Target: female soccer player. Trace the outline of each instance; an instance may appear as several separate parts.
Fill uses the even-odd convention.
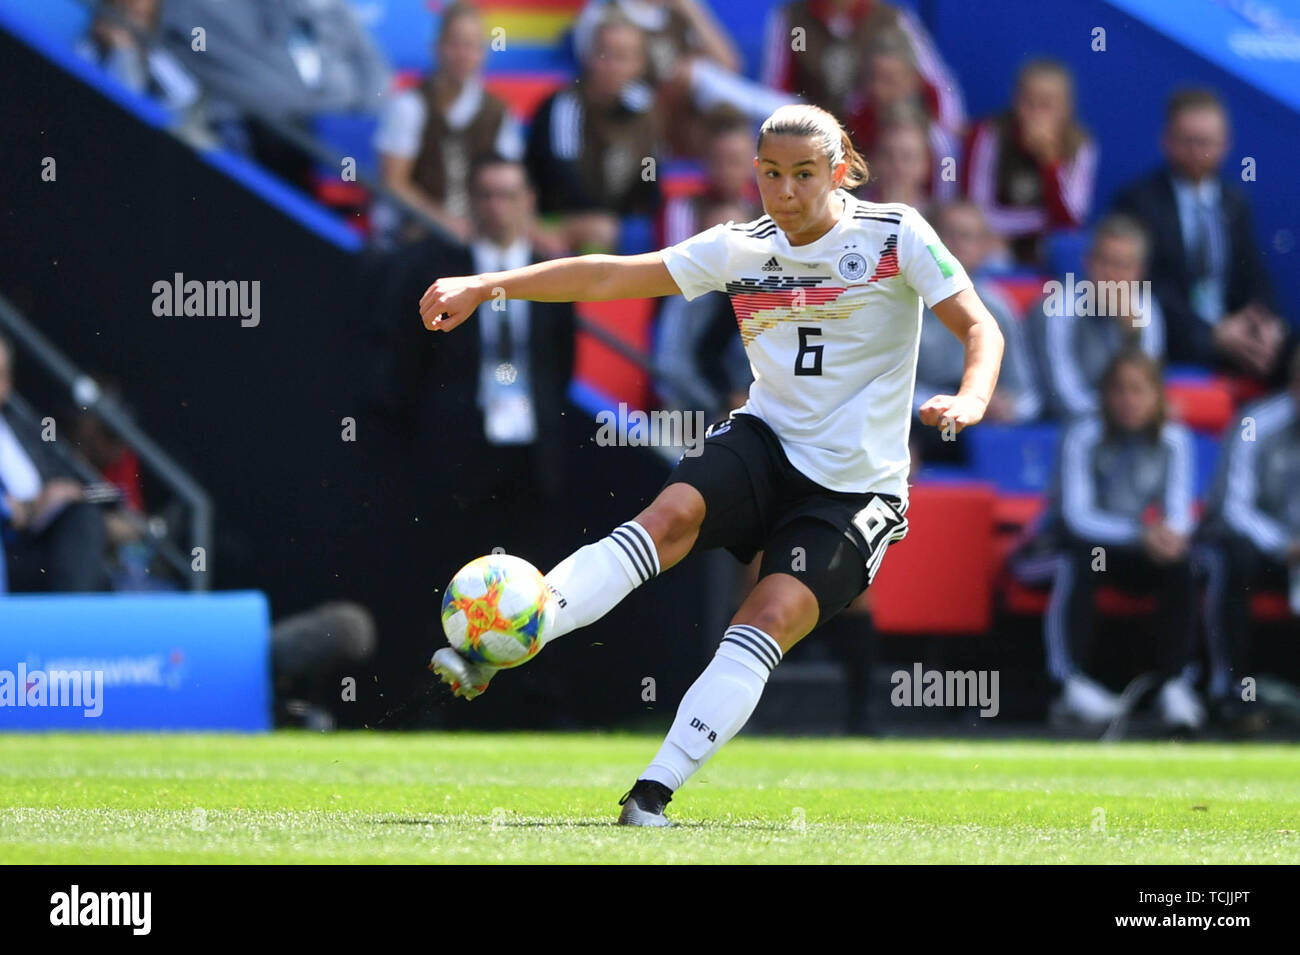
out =
[[[723,546],[746,564],[763,551],[759,580],[733,618],[712,661],[684,696],[662,748],[621,802],[620,824],[667,826],[663,810],[674,792],[744,725],[757,703],[770,672],[799,640],[852,602],[871,583],[888,545],[906,535],[908,439],[922,300],[966,346],[965,372],[957,394],[933,396],[920,410],[923,423],[957,433],[981,419],[996,383],[1004,339],[961,266],[943,247],[932,228],[909,205],[864,203],[848,193],[867,178],[867,166],[834,116],[816,106],[781,107],[761,125],[755,162],[765,215],[748,223],[721,223],[660,252],[629,256],[583,255],[482,275],[438,279],[424,294],[419,305],[426,328],[450,332],[500,289],[509,297],[540,301],[606,300],[682,294],[689,300],[712,290],[729,293],[755,377],[746,404],[708,430],[701,455],[682,458],[651,505],[600,541],[583,546],[545,576],[559,609],[548,641],[599,619],[641,584],[695,551]],[[495,669],[471,664],[446,647],[429,666],[466,699],[483,692]],[[946,575],[958,569],[936,567],[935,588],[941,593]]]

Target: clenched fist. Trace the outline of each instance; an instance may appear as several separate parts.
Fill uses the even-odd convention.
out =
[[[975,397],[959,395],[936,395],[924,403],[918,411],[923,424],[943,428],[951,421],[954,429],[954,434],[982,420],[986,409],[986,403]]]
[[[425,327],[430,330],[450,331],[469,317],[489,296],[480,276],[461,276],[437,279],[426,291],[420,301],[420,313]]]

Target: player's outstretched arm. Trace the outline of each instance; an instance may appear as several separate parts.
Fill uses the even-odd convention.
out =
[[[932,309],[943,324],[965,345],[965,365],[961,385],[956,395],[936,395],[925,402],[918,411],[924,425],[942,427],[951,420],[955,433],[981,420],[996,386],[1004,349],[1004,339],[995,319],[972,288],[967,288],[934,305]]]
[[[596,254],[562,258],[503,271],[438,279],[426,291],[420,301],[420,314],[427,329],[449,331],[469,317],[480,304],[494,297],[544,302],[600,301],[677,295],[681,291],[663,261],[662,254],[657,251],[638,255],[624,256]]]

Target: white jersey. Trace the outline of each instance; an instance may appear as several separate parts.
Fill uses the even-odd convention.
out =
[[[839,190],[847,205],[837,223],[816,242],[792,247],[783,231],[766,215],[747,223],[722,223],[662,251],[667,268],[688,301],[712,290],[729,294],[754,376],[747,403],[737,410],[758,416],[775,431],[792,465],[817,483],[834,491],[889,493],[907,500],[908,444],[923,302],[929,307],[972,285],[962,266],[948,253],[929,224],[910,205],[867,203]]]

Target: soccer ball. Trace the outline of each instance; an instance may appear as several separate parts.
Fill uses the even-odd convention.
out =
[[[471,662],[502,668],[514,667],[524,663],[540,650],[543,638],[554,618],[555,602],[539,571],[526,560],[506,554],[492,554],[475,559],[463,567],[450,582],[443,599],[441,615],[444,630],[451,647]]]

